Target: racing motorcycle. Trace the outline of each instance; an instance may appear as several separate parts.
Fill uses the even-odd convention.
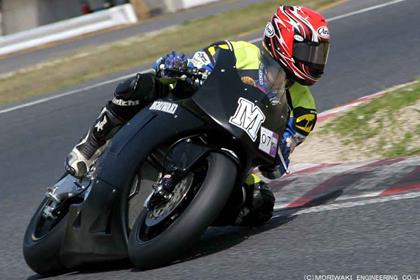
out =
[[[241,186],[249,172],[256,166],[273,163],[278,149],[279,137],[284,131],[288,116],[287,100],[283,90],[273,91],[275,85],[284,84],[284,73],[280,66],[272,60],[264,61],[264,75],[273,87],[270,91],[278,94],[266,94],[251,77],[241,78],[235,66],[235,57],[230,51],[220,50],[215,68],[204,84],[191,97],[171,97],[158,100],[143,109],[118,131],[86,176],[80,179],[66,173],[53,186],[48,188],[45,197],[31,219],[24,236],[23,251],[26,262],[34,271],[42,275],[53,275],[93,262],[121,260],[130,260],[135,266],[144,269],[163,265],[175,260],[210,226],[223,225],[239,211],[242,205],[235,197],[242,194]]]

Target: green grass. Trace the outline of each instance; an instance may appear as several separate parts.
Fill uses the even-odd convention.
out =
[[[392,90],[381,97],[373,100],[350,111],[338,117],[322,128],[319,132],[323,138],[334,137],[340,139],[348,151],[353,151],[366,153],[367,157],[371,156],[394,157],[401,156],[420,155],[420,81],[396,90]]]
[[[230,11],[202,19],[185,22],[184,24],[168,29],[153,35],[142,34],[138,36],[126,39],[117,43],[106,44],[95,48],[90,47],[81,49],[77,53],[59,60],[50,61],[30,68],[22,69],[10,75],[0,78],[0,105],[14,102],[28,98],[64,89],[98,77],[132,69],[141,65],[151,63],[160,56],[172,50],[182,51],[188,53],[204,47],[212,42],[227,39],[235,40],[242,36],[263,30],[265,24],[280,3],[286,2],[290,4],[301,4],[319,10],[340,0],[302,0],[300,1],[270,1],[253,5],[239,10]]]

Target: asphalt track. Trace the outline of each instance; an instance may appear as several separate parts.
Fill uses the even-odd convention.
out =
[[[270,224],[260,229],[245,229],[233,227],[210,230],[185,261],[166,267],[142,272],[121,264],[61,276],[56,279],[203,279],[308,279],[304,275],[351,274],[355,280],[357,274],[398,275],[401,280],[403,274],[420,275],[419,202],[420,161],[417,157],[376,163],[358,163],[336,166],[315,166],[275,183],[278,208],[276,216]],[[23,279],[36,277],[25,264],[21,252],[21,246],[24,230],[47,185],[53,182],[61,174],[63,158],[93,119],[104,102],[110,97],[115,84],[94,87],[88,92],[84,92],[2,114],[0,120],[0,179],[1,183],[0,214],[0,279]],[[420,1],[408,0],[378,9],[332,21],[330,27],[334,42],[327,71],[324,79],[313,89],[320,112],[390,86],[412,80],[420,75],[419,58],[420,28]],[[349,1],[324,14],[330,17],[388,1]],[[314,204],[323,204],[306,210],[290,209],[295,206],[306,207]]]

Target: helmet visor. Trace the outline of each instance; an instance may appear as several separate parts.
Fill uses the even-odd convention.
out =
[[[329,49],[329,42],[322,42],[317,45],[311,45],[307,43],[303,42],[295,42],[293,49],[293,57],[299,61],[305,63],[321,65],[325,65],[327,61],[328,57]]]

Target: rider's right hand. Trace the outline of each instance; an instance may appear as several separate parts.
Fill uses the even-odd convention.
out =
[[[170,84],[174,83],[178,80],[182,81],[194,88],[201,85],[208,75],[207,71],[204,69],[198,69],[190,60],[185,54],[172,51],[164,56],[159,58],[152,66],[152,68],[157,78],[162,82],[166,84]]]
[[[160,57],[152,66],[152,68],[157,78],[163,81],[170,82],[168,83],[174,82],[185,72],[189,69],[187,69],[188,58],[185,54],[172,51],[164,56]]]

